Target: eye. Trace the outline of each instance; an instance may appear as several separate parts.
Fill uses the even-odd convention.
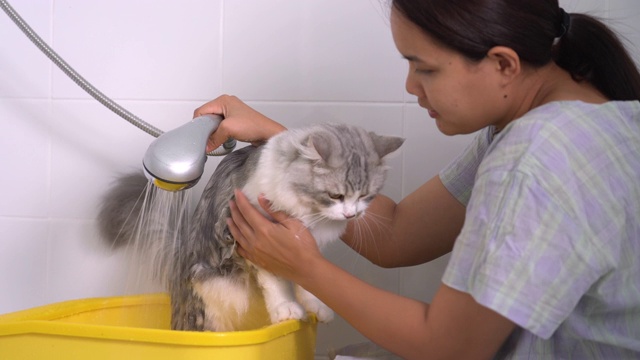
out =
[[[415,72],[419,74],[428,75],[434,73],[434,70],[428,69],[415,69]]]
[[[340,194],[332,193],[328,193],[328,195],[331,199],[336,200],[343,201],[344,199],[344,195]]]

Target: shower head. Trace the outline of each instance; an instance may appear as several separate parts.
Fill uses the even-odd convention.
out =
[[[177,191],[187,189],[195,185],[203,174],[205,163],[207,159],[206,150],[207,140],[212,132],[216,130],[223,117],[209,114],[195,118],[191,121],[175,129],[161,135],[151,143],[143,158],[143,166],[145,175],[155,186],[168,191]],[[233,147],[235,143],[231,145],[225,144],[226,148]]]

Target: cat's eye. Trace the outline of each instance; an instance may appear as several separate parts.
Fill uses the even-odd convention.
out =
[[[375,197],[375,195],[362,195],[358,198],[361,200],[365,202],[369,202],[373,200]]]
[[[344,201],[344,195],[340,194],[332,193],[328,193],[328,195],[331,199],[336,200]]]

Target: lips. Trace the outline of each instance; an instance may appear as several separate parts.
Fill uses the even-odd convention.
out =
[[[430,107],[426,106],[426,103],[419,100],[418,102],[420,106],[428,111],[430,117],[435,119],[436,118],[439,116],[439,113],[434,110],[428,108]]]

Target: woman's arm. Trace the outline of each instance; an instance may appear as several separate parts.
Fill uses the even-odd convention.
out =
[[[278,223],[270,222],[256,210],[242,193],[236,191],[236,202],[231,203],[232,220],[227,221],[231,231],[239,246],[238,253],[268,271],[296,282],[311,292],[345,319],[360,332],[376,343],[408,359],[480,359],[492,357],[513,329],[514,325],[511,321],[475,302],[471,296],[442,285],[436,294],[432,305],[397,295],[371,286],[331,263],[322,256],[312,236],[299,221],[289,218],[283,213],[270,213]],[[259,199],[261,204],[268,212],[268,205],[264,199]]]
[[[491,359],[515,327],[512,322],[491,310],[478,304],[471,296],[443,285],[438,290],[431,305],[424,303],[376,288],[362,281],[327,261],[323,264],[311,263],[309,267],[315,271],[314,275],[306,275],[306,279],[297,278],[301,286],[313,293],[341,316],[362,334],[379,345],[407,359]]]
[[[346,244],[377,265],[387,267],[408,266],[424,263],[437,258],[451,251],[455,239],[461,230],[465,214],[465,208],[444,186],[437,175],[397,204],[388,197],[379,194],[365,211],[365,216],[350,223],[346,233],[342,238]]]

